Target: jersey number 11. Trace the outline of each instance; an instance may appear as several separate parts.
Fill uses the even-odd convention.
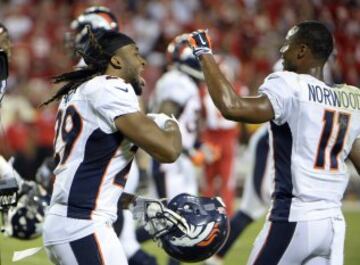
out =
[[[318,145],[317,153],[315,162],[314,167],[318,169],[324,169],[328,158],[330,161],[330,170],[338,170],[338,154],[342,151],[345,141],[345,137],[346,137],[351,115],[347,113],[332,111],[334,110],[325,110],[323,117],[323,127],[320,139]],[[328,153],[327,151],[329,144],[329,140],[333,137],[331,137],[334,130],[334,126],[338,128],[336,138],[334,143],[330,151]],[[338,122],[333,122],[336,120]]]

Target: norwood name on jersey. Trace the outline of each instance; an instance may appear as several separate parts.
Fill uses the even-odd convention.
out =
[[[343,108],[351,108],[355,110],[360,110],[360,90],[356,87],[345,85],[347,84],[336,85],[332,87],[325,87],[308,83],[308,91],[309,101],[317,102],[336,107]]]
[[[341,215],[341,202],[349,177],[345,160],[351,150],[354,140],[360,136],[360,110],[352,107],[359,102],[360,89],[345,85],[332,87],[312,76],[307,74],[299,74],[287,71],[270,74],[259,88],[259,93],[267,95],[272,105],[274,112],[274,119],[270,122],[269,139],[269,145],[274,147],[271,150],[270,173],[275,182],[272,206],[269,217],[269,221],[288,221],[293,222],[315,220]]]

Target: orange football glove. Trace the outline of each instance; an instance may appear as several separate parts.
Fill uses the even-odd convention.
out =
[[[211,164],[215,162],[221,158],[221,149],[217,146],[211,143],[205,142],[206,143],[202,143],[201,147],[198,149],[193,149],[189,151],[189,155],[194,165],[199,167],[204,165],[205,164]]]

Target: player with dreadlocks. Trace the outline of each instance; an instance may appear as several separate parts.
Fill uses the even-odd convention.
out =
[[[138,206],[145,205],[144,199],[127,194],[123,191],[134,156],[139,146],[160,162],[174,162],[182,150],[180,132],[175,120],[163,114],[147,116],[140,111],[137,95],[141,93],[144,82],[140,75],[145,65],[145,60],[141,57],[134,41],[124,34],[113,31],[97,31],[94,35],[90,30],[88,40],[83,50],[77,50],[84,59],[87,66],[79,70],[63,74],[54,78],[55,83],[66,82],[54,96],[44,103],[44,106],[55,100],[60,100],[56,126],[55,151],[56,162],[54,187],[49,210],[45,219],[43,237],[50,258],[54,263],[69,264],[128,264],[122,247],[111,225],[117,219],[117,202],[122,194],[122,207],[127,207],[131,203],[134,215],[144,220],[141,216],[147,215],[146,209]],[[171,215],[171,211],[164,209]]]
[[[66,33],[65,37],[65,46],[71,50],[71,54],[74,55],[74,48],[80,48],[85,46],[88,37],[87,28],[89,26],[94,33],[99,30],[110,31],[120,32],[120,26],[117,18],[115,15],[110,9],[104,6],[92,6],[87,8],[77,17],[71,22],[70,27],[71,31]],[[120,239],[126,241],[127,243],[124,247],[124,251],[128,259],[130,265],[156,265],[157,263],[155,258],[142,250],[140,244],[135,237],[135,225],[130,212],[125,210],[119,210],[117,220],[114,224],[114,228]],[[136,153],[136,157],[132,165],[129,174],[129,180],[124,190],[131,193],[133,193],[139,184],[143,185],[146,184],[147,175],[146,172],[148,156],[142,151]],[[80,69],[86,66],[85,60],[81,57],[74,68]]]

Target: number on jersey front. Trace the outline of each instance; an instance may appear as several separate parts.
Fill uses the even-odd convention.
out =
[[[333,111],[331,110],[325,110],[323,117],[323,127],[319,142],[314,167],[318,169],[325,169],[325,165],[330,162],[330,170],[338,170],[338,156],[342,150],[345,143],[351,115],[347,113]],[[337,132],[335,141],[329,151],[329,145],[332,141],[329,140],[336,136],[332,134]]]
[[[55,153],[55,157],[56,165],[61,164],[65,164],[72,151],[76,141],[81,133],[82,127],[82,120],[80,115],[77,111],[75,107],[71,105],[66,109],[65,114],[63,111],[59,110],[56,121],[55,147],[58,140],[62,141],[64,144],[64,148],[62,148],[61,153],[59,152]]]

